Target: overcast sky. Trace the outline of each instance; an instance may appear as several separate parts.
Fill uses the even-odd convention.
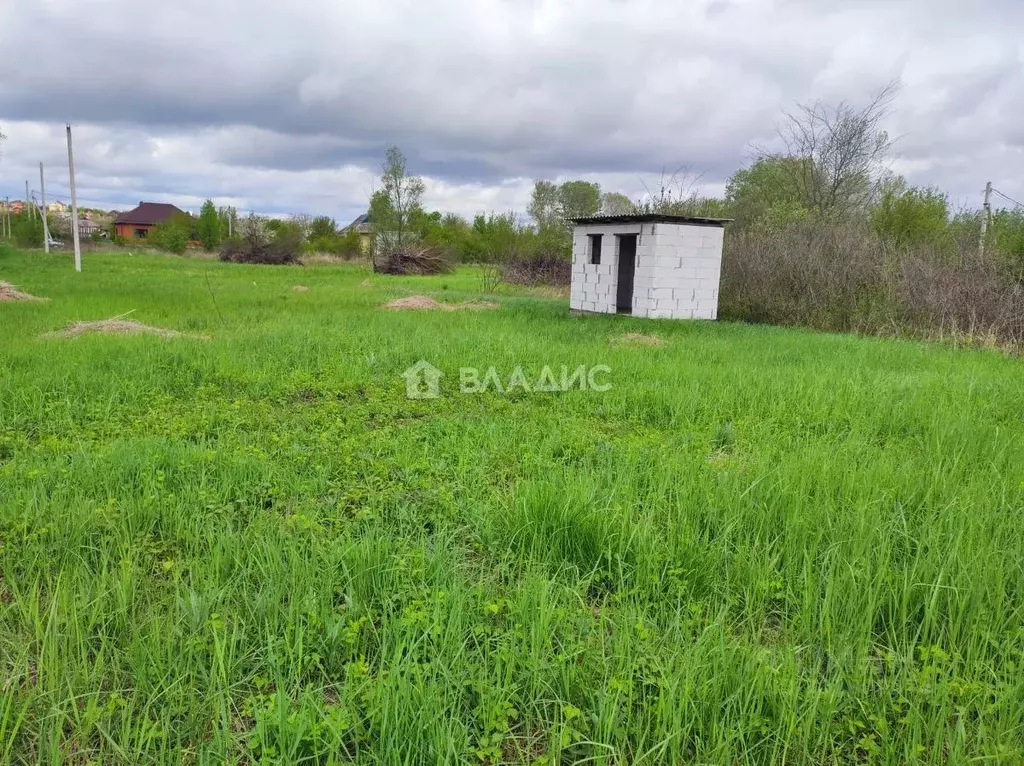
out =
[[[585,177],[636,199],[666,171],[686,167],[700,175],[701,190],[720,194],[729,175],[749,159],[751,143],[769,144],[782,111],[811,98],[860,101],[895,77],[904,83],[887,126],[899,139],[894,168],[916,184],[940,186],[958,203],[978,205],[985,181],[1024,202],[1024,2],[1018,0],[377,0],[5,0],[0,6],[0,127],[7,136],[0,161],[0,196],[24,197],[24,182],[38,190],[38,161],[47,163],[50,196],[69,194],[64,121],[74,124],[79,195],[85,204],[122,208],[146,199],[197,209],[204,198],[262,212],[327,214],[346,222],[365,208],[385,147],[397,143],[427,182],[427,206],[468,215],[485,210],[525,210],[533,178]]]

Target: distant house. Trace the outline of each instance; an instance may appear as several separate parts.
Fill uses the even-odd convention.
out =
[[[25,207],[23,202],[20,200],[15,200],[10,203],[8,210],[11,214],[15,215],[19,215],[23,212]]]
[[[47,211],[52,214],[58,214],[67,212],[68,208],[67,204],[61,201],[56,201],[47,205]]]
[[[115,236],[127,239],[145,239],[154,227],[169,220],[178,215],[185,215],[184,211],[171,204],[162,203],[140,202],[139,206],[132,210],[120,214],[113,220]]]
[[[364,252],[368,250],[373,233],[373,229],[370,220],[369,213],[359,216],[350,224],[342,230],[343,234],[351,230],[355,230],[359,234],[361,247]]]
[[[93,234],[102,235],[102,227],[92,220],[80,218],[78,223],[79,227],[80,236],[89,237],[93,236]]]

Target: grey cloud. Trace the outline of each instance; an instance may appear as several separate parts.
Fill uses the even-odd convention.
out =
[[[412,167],[445,187],[449,201],[463,187],[466,200],[487,199],[477,185],[522,195],[520,179],[577,175],[636,180],[626,193],[640,193],[639,179],[687,165],[716,186],[747,159],[750,142],[768,143],[780,111],[810,97],[862,99],[890,78],[902,76],[906,84],[891,123],[903,156],[913,162],[912,181],[946,187],[957,196],[977,186],[949,157],[972,158],[979,177],[1021,164],[1019,116],[1024,83],[1022,47],[1009,20],[1024,18],[1017,0],[979,0],[985,11],[953,0],[757,0],[670,4],[653,0],[554,0],[527,6],[502,0],[342,3],[331,0],[209,0],[147,5],[143,25],[138,2],[52,0],[46,3],[17,3],[0,12],[0,67],[0,120],[27,126],[77,122],[106,152],[82,150],[85,183],[98,194],[157,193],[239,199],[263,208],[328,206],[355,214],[385,147],[395,142],[407,152]],[[4,163],[20,174],[34,145],[11,130]],[[986,132],[990,149],[979,150],[974,136]],[[329,188],[349,178],[356,188]]]

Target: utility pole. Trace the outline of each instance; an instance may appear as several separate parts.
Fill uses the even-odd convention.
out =
[[[4,213],[4,217],[3,221],[4,225],[4,235],[7,239],[11,239],[10,220],[10,199],[8,195],[5,199]]]
[[[70,188],[72,208],[71,215],[71,222],[74,246],[75,266],[76,273],[82,271],[78,216],[72,137],[72,129],[69,122],[66,127],[68,150]]]
[[[988,182],[984,193],[983,214],[981,221],[980,237],[979,244],[979,256],[984,256],[985,247],[987,232],[991,218],[991,205],[992,183]]]
[[[41,197],[41,209],[43,225],[44,247],[44,252],[49,255],[50,249],[50,235],[48,229],[46,196],[45,195],[44,164],[40,161],[39,165],[40,173]]]
[[[34,220],[34,215],[33,217],[34,210],[30,196],[29,191],[29,182],[27,179],[25,182],[25,205],[27,214]]]

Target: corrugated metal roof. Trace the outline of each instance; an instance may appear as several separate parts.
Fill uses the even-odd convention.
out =
[[[724,227],[725,223],[730,223],[734,219],[700,217],[653,213],[580,217],[569,219],[576,225],[627,224],[636,223],[659,223],[696,225]]]

